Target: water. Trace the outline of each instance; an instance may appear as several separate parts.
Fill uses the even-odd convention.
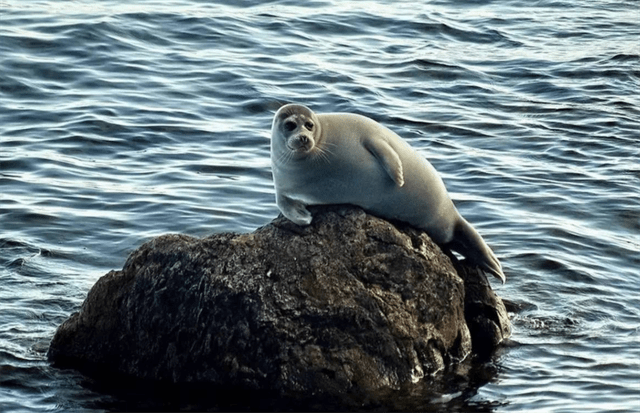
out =
[[[497,293],[522,307],[513,317],[513,340],[479,371],[494,371],[487,379],[472,377],[467,388],[424,401],[424,409],[505,411],[640,411],[640,10],[636,1],[422,1],[203,2],[196,0],[124,2],[0,0],[0,411],[93,411],[134,408],[123,396],[99,389],[78,373],[54,369],[46,362],[46,350],[57,326],[79,307],[92,284],[107,271],[121,268],[129,252],[150,238],[170,231],[200,236],[223,231],[251,231],[277,216],[269,163],[270,120],[280,104],[293,101],[308,104],[318,112],[347,111],[369,115],[396,131],[428,158],[441,173],[462,214],[475,225],[501,259],[509,281]]]

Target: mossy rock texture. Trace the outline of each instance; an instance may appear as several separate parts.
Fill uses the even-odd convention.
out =
[[[59,327],[50,346],[49,357],[56,365],[78,368],[92,374],[110,372],[140,379],[180,384],[191,383],[269,391],[276,395],[356,396],[367,400],[381,392],[417,382],[469,356],[472,351],[487,353],[509,335],[509,322],[501,299],[494,294],[483,274],[454,263],[424,232],[376,218],[353,206],[313,207],[314,219],[310,226],[300,227],[281,216],[250,234],[222,233],[203,238],[169,234],[150,240],[131,254],[121,271],[112,271],[99,279],[90,291],[82,307]]]

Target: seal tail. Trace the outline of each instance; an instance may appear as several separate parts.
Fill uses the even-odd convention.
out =
[[[457,252],[464,256],[472,265],[476,265],[485,271],[490,273],[500,280],[504,284],[506,279],[499,261],[492,251],[477,231],[465,220],[461,219],[455,226],[453,240],[447,246],[452,250]]]

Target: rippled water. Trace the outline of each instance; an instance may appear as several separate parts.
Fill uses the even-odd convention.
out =
[[[502,411],[640,411],[640,9],[636,1],[615,0],[466,1],[253,1],[208,3],[195,0],[124,2],[0,0],[0,411],[133,409],[125,397],[97,388],[79,373],[54,369],[46,362],[46,351],[56,327],[80,306],[92,284],[108,270],[121,268],[129,252],[151,237],[172,231],[203,236],[224,231],[251,231],[277,216],[269,162],[270,119],[280,104],[293,101],[309,105],[318,112],[347,111],[367,115],[395,130],[428,158],[441,173],[462,214],[475,225],[501,259],[509,281],[497,293],[517,304],[512,341],[489,363],[462,390],[423,400],[423,409]]]

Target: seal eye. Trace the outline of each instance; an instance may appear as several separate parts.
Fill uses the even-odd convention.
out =
[[[297,124],[295,122],[291,121],[287,121],[284,125],[285,130],[290,132],[296,129],[297,128]]]
[[[315,125],[311,122],[307,122],[306,121],[305,126],[309,131],[313,130],[314,126]]]

